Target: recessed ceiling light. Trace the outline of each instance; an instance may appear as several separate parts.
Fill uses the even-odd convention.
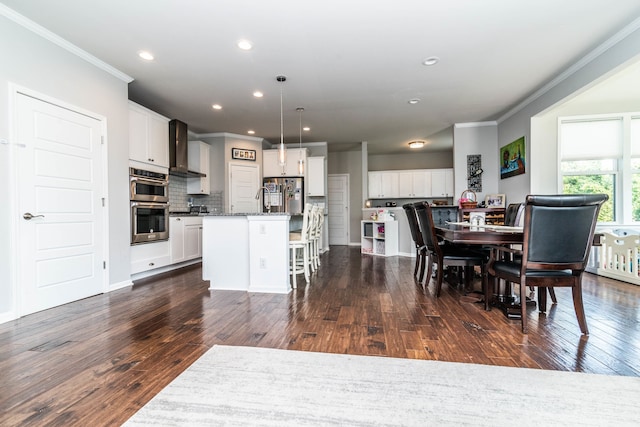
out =
[[[408,101],[409,104],[414,105],[419,103],[420,101],[420,99],[418,98],[413,98]]]
[[[432,56],[423,60],[422,64],[426,66],[432,66],[438,63],[440,59],[440,58],[436,56]]]
[[[145,60],[150,61],[154,60],[154,57],[150,52],[146,51],[140,51],[138,54],[140,58],[144,59]]]
[[[242,49],[243,50],[251,50],[252,48],[252,44],[250,41],[246,40],[239,40],[237,44],[238,48]]]
[[[256,133],[255,132],[254,130],[248,130],[247,133],[252,135]]]
[[[303,131],[310,131],[310,127],[303,127]]]
[[[263,97],[264,96],[262,92],[260,91],[255,91],[253,94],[254,97],[259,98]]]
[[[424,146],[424,141],[413,141],[408,144],[410,148],[414,149],[421,148]]]
[[[221,110],[222,108],[222,106],[218,104],[214,104],[213,103],[212,108],[216,110]]]

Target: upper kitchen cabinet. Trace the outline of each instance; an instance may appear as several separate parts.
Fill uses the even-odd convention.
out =
[[[146,108],[129,101],[129,159],[162,167],[169,168],[169,160],[168,119]]]
[[[415,170],[411,171],[404,171],[398,172],[398,197],[405,198],[415,198],[430,197],[432,189],[431,172],[428,170]]]
[[[453,197],[454,187],[454,174],[453,169],[431,169],[431,193],[432,197]]]
[[[191,177],[187,178],[187,194],[210,194],[210,146],[202,141],[188,141],[188,170],[204,174],[206,176],[200,177]]]
[[[386,198],[397,198],[399,193],[398,182],[398,175],[397,171],[377,171],[375,172],[368,172],[368,188],[369,198],[375,199]]]
[[[287,148],[286,153],[286,163],[284,168],[279,165],[278,160],[278,149],[266,150],[263,151],[263,177],[296,176],[301,176],[298,170],[298,161],[301,157],[306,165],[308,152],[306,148]]]
[[[316,157],[307,157],[306,172],[307,178],[305,184],[307,192],[307,196],[316,197],[321,197],[325,196],[325,157],[321,156]]]

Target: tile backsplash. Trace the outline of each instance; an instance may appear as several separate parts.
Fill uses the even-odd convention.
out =
[[[187,178],[171,175],[169,181],[169,195],[170,211],[188,211],[189,209],[188,202],[189,198],[193,198],[193,205],[200,205],[207,206],[209,212],[223,212],[223,191],[212,191],[210,195],[197,195],[187,194]]]

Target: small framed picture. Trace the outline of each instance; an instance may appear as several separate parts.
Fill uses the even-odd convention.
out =
[[[252,161],[256,161],[256,150],[243,149],[237,148],[232,148],[232,159],[247,160]]]
[[[506,199],[505,194],[490,194],[485,196],[485,206],[488,208],[505,208],[506,204]]]

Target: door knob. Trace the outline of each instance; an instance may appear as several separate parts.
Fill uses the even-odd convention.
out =
[[[23,218],[26,220],[32,220],[30,219],[40,217],[44,218],[44,215],[32,215],[32,214],[28,212],[23,214]]]

